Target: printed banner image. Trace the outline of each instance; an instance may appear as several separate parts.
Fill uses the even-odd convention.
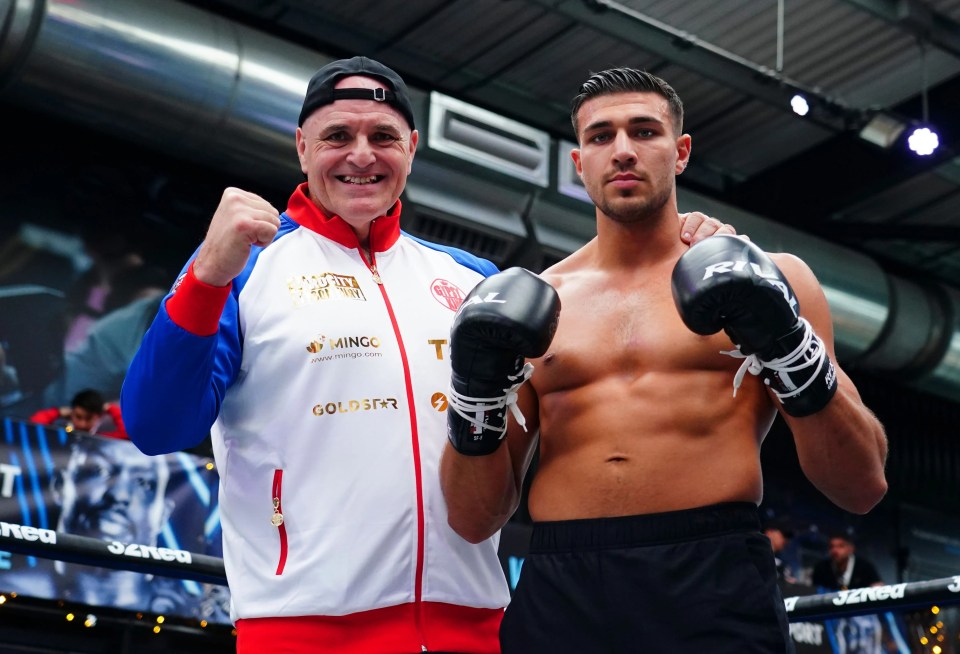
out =
[[[218,477],[212,460],[183,452],[159,456],[146,456],[128,441],[46,427],[6,418],[0,440],[0,524],[4,537],[23,535],[25,540],[55,532],[127,545],[138,544],[144,550],[179,550],[218,557],[222,555],[217,500]],[[224,586],[165,576],[60,561],[26,554],[0,550],[0,592],[15,592],[24,596],[184,617],[229,624],[229,590]]]

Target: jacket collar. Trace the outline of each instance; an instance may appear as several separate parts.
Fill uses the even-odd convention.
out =
[[[329,216],[310,199],[307,182],[303,182],[295,189],[290,198],[285,213],[291,220],[304,227],[349,248],[359,248],[360,244],[354,230],[338,215]],[[381,252],[390,248],[400,237],[400,228],[401,202],[399,198],[386,214],[375,219],[372,224],[369,242],[375,252]]]

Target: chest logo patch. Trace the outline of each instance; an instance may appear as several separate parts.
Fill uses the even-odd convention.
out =
[[[433,296],[438,302],[452,311],[456,311],[463,301],[465,295],[461,289],[454,284],[445,279],[437,278],[431,284],[431,292]]]
[[[349,275],[342,275],[330,272],[326,272],[318,275],[301,275],[292,277],[287,281],[288,290],[293,300],[295,306],[303,306],[309,303],[340,299],[366,301],[365,296],[356,277]]]

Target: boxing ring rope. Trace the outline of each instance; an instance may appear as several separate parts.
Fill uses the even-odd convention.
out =
[[[125,570],[227,586],[223,562],[219,557],[161,547],[102,540],[0,521],[0,549],[19,554],[120,570]]]
[[[120,570],[127,570],[227,586],[223,563],[219,557],[161,547],[106,541],[0,521],[0,549],[20,554]],[[960,603],[960,575],[951,577],[811,595],[784,597],[787,615],[790,622],[833,619],[839,617]]]
[[[786,597],[785,602],[788,618],[791,622],[830,619],[840,617],[918,608],[927,608],[933,605],[945,606],[960,603],[960,575],[951,577],[848,590],[815,595]]]

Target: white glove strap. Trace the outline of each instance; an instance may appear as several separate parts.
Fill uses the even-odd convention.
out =
[[[782,379],[789,379],[789,373],[807,369],[816,365],[816,370],[809,376],[804,384],[788,392],[782,393],[773,388],[774,393],[781,402],[785,399],[800,394],[818,378],[818,374],[827,359],[827,354],[822,342],[814,332],[807,319],[799,318],[804,327],[804,334],[800,343],[794,350],[783,357],[765,361],[758,358],[756,354],[746,355],[741,352],[738,345],[736,350],[720,352],[731,357],[745,359],[735,375],[733,384],[734,388],[733,395],[735,396],[747,372],[754,375],[760,375],[763,369],[766,368],[780,374]],[[765,383],[769,386],[769,379],[764,379]]]
[[[525,419],[517,405],[518,395],[517,390],[531,377],[534,367],[530,362],[526,362],[521,370],[515,375],[506,378],[516,382],[504,390],[504,395],[491,398],[480,398],[461,395],[451,387],[449,391],[449,406],[454,410],[464,419],[479,429],[491,429],[483,421],[483,416],[486,411],[499,409],[504,407],[508,408],[520,426],[526,431],[526,424]],[[499,439],[503,439],[506,433],[507,420],[500,431]]]

